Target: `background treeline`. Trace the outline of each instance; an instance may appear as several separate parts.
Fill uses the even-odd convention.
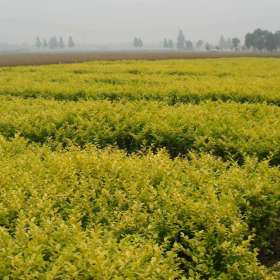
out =
[[[203,51],[275,51],[280,50],[280,30],[274,33],[270,31],[260,29],[256,29],[254,32],[246,34],[244,39],[242,43],[242,39],[237,37],[231,38],[226,38],[223,34],[220,38],[219,42],[212,44],[208,42],[203,40],[199,40],[195,42],[185,36],[184,31],[180,29],[176,40],[169,38],[164,38],[161,43],[161,47],[165,49],[173,49],[189,51],[196,51],[194,50]],[[142,38],[134,38],[133,45],[134,48],[142,48],[144,45]]]
[[[75,47],[75,43],[73,38],[71,37],[73,36],[69,36],[67,42],[64,41],[63,37],[56,38],[58,37],[54,36],[48,39],[42,39],[39,37],[36,38],[35,46],[39,49],[58,49],[73,48]]]
[[[176,40],[169,38],[164,38],[161,43],[161,47],[164,49],[175,49],[183,51],[238,51],[236,52],[245,51],[259,51],[263,52],[270,51],[268,52],[276,51],[280,51],[280,31],[272,32],[267,30],[257,29],[251,33],[247,33],[244,39],[238,38],[239,37],[228,38],[223,35],[222,34],[219,40],[216,44],[210,43],[203,40],[193,41],[184,34],[183,30],[179,30]],[[48,39],[43,39],[38,36],[35,42],[35,47],[38,49],[57,49],[74,48],[76,44],[72,36],[68,37],[67,41],[64,41],[63,37],[58,37],[54,36]],[[133,48],[140,49],[144,47],[144,40],[140,37],[134,37],[132,44]]]
[[[181,30],[180,29],[177,39],[176,43],[171,39],[167,39],[166,37],[163,41],[163,48],[168,49],[173,49],[191,51],[196,51],[194,50],[203,51],[201,50],[210,51],[239,51],[243,49],[243,47],[241,44],[241,39],[237,38],[238,37],[230,38],[226,38],[222,35],[219,40],[218,44],[212,44],[208,42],[201,40],[196,41],[198,42],[194,42],[191,40],[186,38],[185,33]]]
[[[275,33],[265,30],[258,29],[251,33],[246,34],[245,39],[245,44],[248,49],[263,51],[271,51],[280,50],[280,31],[275,32]]]

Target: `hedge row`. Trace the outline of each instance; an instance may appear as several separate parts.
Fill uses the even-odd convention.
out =
[[[258,163],[254,160],[248,160],[242,168],[231,162],[225,163],[208,155],[194,156],[188,161],[178,158],[171,160],[164,151],[154,154],[126,156],[123,152],[116,150],[99,150],[91,146],[81,150],[72,146],[68,150],[52,151],[48,147],[28,146],[22,138],[17,138],[10,143],[0,138],[0,179],[1,185],[0,208],[0,279],[252,279],[278,279],[279,275],[273,267],[268,269],[259,262],[276,267],[279,260],[273,244],[279,243],[280,173],[278,168],[270,168],[266,162]]]
[[[234,103],[225,103],[213,102],[197,105],[166,106],[158,103],[148,102],[112,103],[105,101],[100,102],[86,101],[77,103],[73,102],[62,102],[42,100],[25,100],[14,98],[9,99],[1,98],[0,134],[8,138],[12,138],[19,134],[31,142],[42,143],[47,142],[51,145],[61,145],[66,146],[72,143],[78,144],[82,147],[88,144],[94,144],[101,148],[108,146],[114,146],[125,150],[130,153],[141,150],[150,149],[155,151],[161,148],[166,148],[172,156],[183,155],[190,151],[209,152],[224,159],[234,159],[242,164],[246,155],[256,156],[260,160],[270,158],[272,164],[280,164],[280,111],[279,107],[260,104],[242,105]]]
[[[144,100],[163,101],[169,104],[184,103],[197,103],[207,100],[216,100],[255,103],[264,102],[280,105],[280,67],[279,59],[223,59],[217,60],[164,61],[156,62],[139,61],[123,62],[101,62],[70,65],[61,65],[37,67],[0,68],[0,95],[11,95],[25,97],[37,97],[52,98],[62,100],[99,99],[116,100]]]

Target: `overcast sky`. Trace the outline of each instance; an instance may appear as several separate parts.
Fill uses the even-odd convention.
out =
[[[135,36],[141,36],[145,42],[158,42],[165,37],[176,38],[179,27],[183,29],[187,38],[195,41],[201,39],[216,42],[222,33],[227,36],[238,36],[243,37],[245,33],[258,27],[273,30],[280,30],[280,0],[0,0],[0,42],[7,41],[11,43],[16,42],[20,43],[24,42],[31,43],[37,35],[47,37],[51,35],[64,36],[71,34],[81,43],[94,43],[101,44],[123,42],[129,42]]]

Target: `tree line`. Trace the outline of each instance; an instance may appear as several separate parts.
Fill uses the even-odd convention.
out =
[[[164,38],[162,42],[162,48],[167,49],[173,49],[189,51],[197,50],[216,51],[275,51],[280,50],[280,30],[274,33],[270,31],[260,29],[256,29],[253,33],[247,33],[244,39],[244,45],[239,37],[230,38],[226,38],[222,35],[218,43],[214,44],[201,40],[194,42],[189,39],[187,39],[183,31],[179,30],[176,42],[172,39],[168,38]],[[142,48],[144,45],[142,38],[134,38],[133,45],[136,48]]]
[[[278,31],[274,33],[270,31],[259,29],[258,29],[251,33],[246,34],[245,39],[245,44],[248,49],[256,50],[261,51],[273,51],[280,50],[280,31]]]
[[[54,36],[48,39],[42,39],[39,37],[36,38],[35,46],[39,49],[53,49],[51,50],[58,49],[62,49],[69,48],[71,49],[75,47],[75,43],[72,37],[73,36],[69,36],[67,42],[68,43],[65,43],[63,37],[58,38],[55,36]]]

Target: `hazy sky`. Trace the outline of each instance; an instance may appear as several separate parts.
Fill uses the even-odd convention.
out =
[[[147,42],[157,42],[166,37],[176,38],[179,27],[183,29],[187,38],[194,40],[203,39],[211,41],[215,41],[223,34],[230,36],[243,36],[245,32],[250,31],[258,27],[274,30],[280,30],[280,0],[0,0],[0,42],[7,41],[12,42],[24,42],[31,43],[37,35],[47,37],[51,35],[64,36],[71,34],[82,43],[95,43],[100,44],[122,42],[129,42],[135,35],[140,36]]]

